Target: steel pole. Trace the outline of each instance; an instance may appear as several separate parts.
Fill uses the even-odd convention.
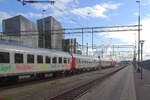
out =
[[[139,9],[138,22],[138,71],[139,69],[140,57],[140,1],[135,1],[139,4],[138,7],[139,5]]]
[[[143,58],[143,43],[141,43],[141,65],[140,63],[141,67],[141,81],[143,77],[142,73],[143,74],[142,64]]]
[[[140,62],[141,68],[141,81],[143,78],[143,63],[142,65],[143,57],[143,48],[144,40],[139,41],[141,42],[141,64]]]
[[[83,27],[82,30],[82,52],[83,50],[83,46],[84,44],[83,41],[84,43],[83,38],[84,40],[83,35]]]

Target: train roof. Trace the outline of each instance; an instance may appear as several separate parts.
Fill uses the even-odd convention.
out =
[[[55,50],[53,49],[39,48],[25,45],[14,43],[4,41],[0,41],[0,50],[10,51],[23,52],[27,52],[32,54],[33,53],[40,54],[41,53],[48,54],[49,53],[53,55],[60,56],[71,57],[71,55],[67,52]],[[75,57],[77,57],[83,59],[92,59],[96,60],[99,58],[95,56],[80,55],[78,54],[71,54]]]
[[[28,46],[15,43],[6,42],[4,41],[0,41],[0,50],[13,51],[20,52],[24,52],[35,53],[35,52],[39,54],[40,53],[46,53],[44,54],[50,53],[57,56],[57,55],[61,56],[59,55],[64,56],[72,56],[68,53],[63,51],[61,51],[50,49],[40,48]]]
[[[77,54],[73,54],[74,57],[80,58],[83,59],[81,58],[86,59],[91,59],[98,60],[98,57],[94,56],[81,55]]]

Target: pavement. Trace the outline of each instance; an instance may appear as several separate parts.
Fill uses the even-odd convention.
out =
[[[91,90],[80,98],[77,100],[137,100],[136,97],[135,85],[134,76],[134,70],[132,65],[130,65],[118,72],[113,75],[105,80],[100,84],[91,89]],[[140,100],[144,100],[146,99],[142,99]]]
[[[150,71],[145,69],[143,69],[143,77],[141,81],[141,73],[134,72],[135,86],[136,92],[136,96],[137,100],[150,100]]]

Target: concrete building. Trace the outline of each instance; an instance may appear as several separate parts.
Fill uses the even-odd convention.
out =
[[[38,34],[37,25],[29,20],[23,16],[21,15],[19,15],[17,16],[3,20],[2,22],[3,30],[3,37],[1,37],[1,40],[11,41],[12,42],[16,42],[21,44],[28,45],[36,47],[38,47]]]
[[[0,35],[0,40],[1,40],[18,43],[35,47],[52,49],[61,50],[72,53],[76,53],[76,40],[75,38],[71,39],[64,39],[64,34],[65,36],[64,30],[62,30],[62,27],[60,23],[56,19],[51,16],[38,20],[36,24],[32,22],[23,16],[21,15],[20,15],[7,19],[6,19],[2,21],[3,27],[3,35]]]
[[[74,38],[70,39],[64,39],[63,42],[62,46],[63,44],[63,51],[65,51],[71,53],[76,53],[76,39]]]
[[[64,38],[64,30],[63,32],[61,24],[56,20],[56,19],[51,16],[44,18],[37,21],[38,28],[39,32],[39,47],[52,49],[61,50],[62,50],[62,41]]]

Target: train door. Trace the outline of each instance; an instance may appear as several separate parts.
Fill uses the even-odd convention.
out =
[[[76,67],[76,63],[75,62],[76,58],[74,57],[72,57],[71,66],[71,70],[74,70]]]

